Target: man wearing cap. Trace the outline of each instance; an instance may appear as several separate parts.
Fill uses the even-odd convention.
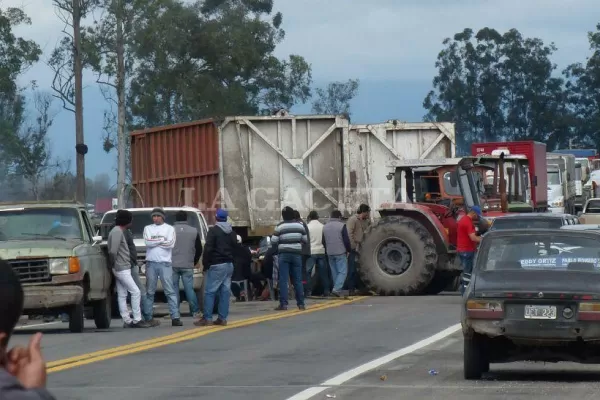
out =
[[[461,285],[460,290],[462,295],[463,294],[470,281],[473,266],[473,262],[477,244],[481,241],[481,237],[477,235],[473,220],[478,217],[482,217],[480,206],[472,206],[466,216],[459,219],[457,226],[457,253],[458,253],[463,271],[461,278]]]
[[[131,264],[129,247],[127,243],[124,231],[131,225],[133,216],[131,212],[122,209],[117,211],[115,218],[115,225],[109,233],[107,241],[108,253],[111,267],[116,280],[116,286],[117,290],[119,311],[124,323],[124,327],[142,328],[146,328],[151,325],[147,322],[142,320],[140,305],[141,297],[141,293],[131,275]],[[131,319],[127,305],[127,299],[128,291],[131,295],[131,306],[133,314],[133,320]]]
[[[173,283],[172,252],[176,240],[176,236],[174,228],[165,222],[165,214],[162,208],[153,208],[151,215],[154,223],[145,227],[143,233],[146,249],[146,270],[147,300],[145,304],[147,308],[145,312],[146,318],[151,317],[150,322],[155,325],[152,315],[154,300],[158,280],[160,277],[165,296],[167,299],[172,322],[172,326],[181,326],[183,325],[180,319],[179,306]]]
[[[234,270],[234,251],[237,245],[237,236],[228,220],[228,214],[226,210],[218,209],[216,213],[216,224],[209,229],[206,240],[204,250],[203,261],[205,285],[203,318],[193,323],[197,326],[217,325],[226,326],[229,310],[229,305],[231,290],[231,280]],[[218,319],[213,323],[212,318],[214,307],[215,298],[218,293]]]

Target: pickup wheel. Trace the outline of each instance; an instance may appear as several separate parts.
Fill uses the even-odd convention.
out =
[[[84,313],[84,298],[79,303],[73,306],[72,307],[69,313],[69,330],[73,333],[82,333],[84,329],[85,316]]]
[[[489,365],[490,365],[485,346],[485,339],[481,335],[473,334],[473,337],[464,337],[464,378],[467,380],[481,379],[483,373],[489,372]]]
[[[97,329],[109,329],[111,324],[112,316],[112,296],[111,290],[108,290],[106,296],[104,299],[94,302],[93,308],[93,312],[95,324]]]

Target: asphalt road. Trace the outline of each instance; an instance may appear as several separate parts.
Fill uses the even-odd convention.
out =
[[[528,363],[492,365],[490,373],[480,381],[468,382],[462,379],[462,339],[456,327],[459,317],[460,298],[454,294],[429,297],[370,298],[313,312],[299,313],[292,311],[289,318],[267,320],[232,329],[219,330],[196,338],[98,361],[49,374],[49,387],[58,399],[215,399],[303,400],[308,399],[465,399],[535,399],[596,398],[599,388],[600,368],[570,364],[549,365]],[[59,364],[59,359],[149,338],[172,334],[183,329],[163,326],[155,330],[123,330],[115,320],[115,327],[108,332],[97,332],[92,329],[81,335],[61,333],[62,323],[55,323],[44,339],[44,352],[49,360]],[[273,314],[272,303],[234,304],[231,327],[248,317]],[[22,328],[14,342],[24,342],[35,328]],[[375,363],[371,371],[367,363],[384,356],[388,357]],[[191,329],[191,319],[186,319],[184,329]],[[319,302],[312,302],[309,308],[319,307]],[[211,328],[195,328],[197,333]]]

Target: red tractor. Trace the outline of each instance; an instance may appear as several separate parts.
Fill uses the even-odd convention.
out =
[[[390,166],[395,170],[387,176],[389,180],[394,180],[396,202],[384,204],[378,211],[382,218],[368,229],[360,246],[360,265],[359,272],[362,280],[369,289],[381,295],[407,295],[436,294],[457,284],[462,269],[456,253],[456,233],[457,221],[470,206],[479,205],[484,191],[483,178],[487,167],[474,164],[475,158],[405,160],[397,161]],[[479,229],[481,234],[489,227],[486,219],[481,219]],[[485,218],[501,215],[502,210],[485,212]]]

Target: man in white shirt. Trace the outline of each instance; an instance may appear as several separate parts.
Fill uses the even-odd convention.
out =
[[[160,208],[154,208],[151,214],[154,223],[145,227],[143,233],[146,249],[146,284],[147,300],[145,303],[146,308],[145,316],[153,321],[152,314],[154,299],[158,280],[160,277],[165,296],[166,296],[172,321],[172,326],[181,326],[183,325],[180,319],[179,306],[175,290],[180,289],[174,287],[173,280],[172,255],[172,250],[175,244],[176,236],[174,228],[165,222],[165,212]]]
[[[310,256],[307,261],[306,265],[308,286],[308,291],[312,293],[313,283],[311,277],[314,266],[317,265],[317,271],[324,289],[324,296],[330,296],[330,286],[325,249],[323,242],[323,229],[324,225],[319,221],[319,214],[315,211],[311,211],[308,216],[308,227],[310,242]]]

